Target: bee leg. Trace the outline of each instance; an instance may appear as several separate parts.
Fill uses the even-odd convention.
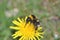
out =
[[[39,27],[35,26],[35,30],[37,30],[37,28]]]

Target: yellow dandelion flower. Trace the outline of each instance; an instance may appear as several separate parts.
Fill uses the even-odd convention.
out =
[[[17,30],[17,32],[15,32],[15,34],[12,35],[14,39],[18,37],[20,37],[19,40],[40,40],[40,38],[43,38],[43,36],[42,36],[44,32],[41,32],[42,29],[42,27],[38,27],[38,29],[36,31],[33,24],[29,22],[29,23],[26,24],[26,17],[25,20],[24,19],[17,18],[18,19],[13,21],[13,24],[15,24],[16,26],[10,26],[11,29]],[[17,20],[19,20],[17,21]]]

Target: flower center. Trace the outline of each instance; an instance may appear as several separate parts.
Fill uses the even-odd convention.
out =
[[[30,24],[28,24],[23,28],[22,29],[22,33],[26,38],[26,36],[30,37],[28,36],[33,36],[35,33],[34,25],[29,23]]]

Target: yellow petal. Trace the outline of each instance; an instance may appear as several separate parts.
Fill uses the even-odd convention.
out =
[[[18,27],[10,26],[11,29],[19,30],[21,28]]]
[[[35,37],[31,37],[35,40],[37,39]]]
[[[19,18],[17,18],[20,23],[22,23],[22,20]]]
[[[27,17],[26,15],[25,20],[26,22]]]
[[[40,34],[39,37],[43,38],[42,34],[41,36]]]
[[[12,21],[15,25],[20,26],[20,23],[18,21],[14,20],[15,21]]]
[[[41,39],[37,36],[36,36],[38,40],[39,40]]]
[[[43,27],[38,27],[38,30],[41,30],[42,28]]]
[[[23,40],[24,37],[20,37],[22,38],[19,38],[19,40]]]

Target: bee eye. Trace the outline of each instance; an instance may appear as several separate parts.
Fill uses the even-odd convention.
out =
[[[31,18],[28,17],[26,20],[26,22],[30,22],[29,21],[31,22]]]

